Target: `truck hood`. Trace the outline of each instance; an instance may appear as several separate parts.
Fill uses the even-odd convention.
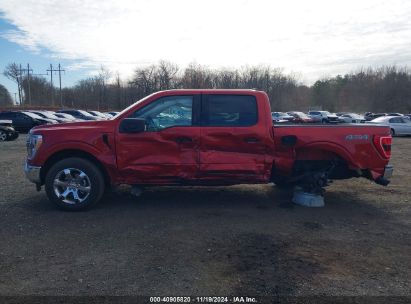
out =
[[[97,121],[93,121],[71,122],[49,125],[42,125],[34,127],[31,131],[32,134],[53,133],[65,133],[67,132],[72,133],[92,131],[94,132],[98,131],[106,133],[112,133],[114,129],[115,121],[111,120],[101,120]]]

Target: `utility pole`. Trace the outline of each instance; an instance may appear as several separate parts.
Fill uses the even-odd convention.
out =
[[[28,63],[27,65],[27,73],[28,89],[28,93],[29,105],[31,105],[31,97],[30,82],[30,71],[33,71],[29,69],[31,68],[30,67]]]
[[[53,69],[52,64],[50,64],[50,69],[46,72],[50,71],[50,75],[51,79],[50,78],[51,88],[51,95],[52,105],[54,108],[54,94],[53,79],[53,71],[56,71],[54,70]]]
[[[22,78],[23,70],[21,64],[19,64],[19,82],[20,84],[18,89],[19,91],[19,97],[20,107],[22,104],[22,99],[23,101],[22,92],[23,92],[22,87]]]
[[[51,63],[50,65],[50,69],[49,69],[46,71],[50,71],[50,77],[52,93],[52,104],[53,108],[55,104],[54,101],[54,95],[53,78],[53,72],[58,72],[59,76],[59,85],[60,101],[60,105],[62,108],[62,98],[61,81],[61,72],[65,72],[65,70],[61,69],[61,66],[59,62],[58,69],[53,69],[53,67]]]
[[[60,107],[63,108],[62,97],[61,81],[61,72],[65,72],[65,70],[62,70],[61,67],[60,62],[58,66],[59,79],[59,83],[60,99]]]

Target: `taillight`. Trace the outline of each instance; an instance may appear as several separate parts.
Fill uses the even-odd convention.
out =
[[[374,145],[382,157],[389,159],[391,155],[392,136],[383,136],[375,135],[373,139],[373,141]]]

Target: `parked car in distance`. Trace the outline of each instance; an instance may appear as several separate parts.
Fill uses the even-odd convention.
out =
[[[109,117],[102,113],[98,111],[86,111],[90,114],[95,117],[99,119],[108,119]]]
[[[46,124],[57,124],[58,122],[58,121],[53,119],[47,118],[42,117],[35,113],[34,113],[27,111],[21,111],[21,113],[22,113],[29,116],[33,118],[41,121],[45,123]]]
[[[54,120],[58,122],[58,123],[62,123],[71,122],[71,120],[66,118],[62,118],[57,116],[50,112],[46,111],[35,110],[31,110],[27,112],[29,112],[33,113],[40,116],[40,117]]]
[[[291,121],[295,118],[294,117],[286,113],[282,112],[273,112],[271,113],[272,117],[272,120],[277,122],[282,121]]]
[[[346,113],[339,116],[339,120],[340,122],[349,123],[363,123],[365,122],[365,118],[362,116],[358,114],[354,113]]]
[[[287,114],[293,117],[294,118],[290,121],[292,122],[297,123],[313,123],[314,121],[311,117],[306,114],[302,112],[296,111],[287,112]]]
[[[399,113],[388,113],[387,116],[405,116],[403,114]]]
[[[372,121],[372,120],[377,118],[380,117],[387,116],[387,114],[385,113],[373,113],[367,112],[364,117],[365,117],[366,122],[367,121]]]
[[[58,117],[67,119],[71,121],[84,121],[81,119],[79,119],[71,115],[66,113],[53,112],[51,113]]]
[[[334,114],[339,117],[345,114],[349,114],[349,112],[338,112]]]
[[[121,112],[114,111],[109,112],[105,113],[108,114],[112,116],[113,117],[120,113]]]
[[[60,110],[56,112],[59,113],[64,113],[69,114],[75,117],[76,118],[83,120],[99,120],[98,118],[92,115],[86,111],[82,110]]]
[[[327,111],[309,111],[308,114],[314,121],[314,122],[329,123],[335,123],[339,122],[338,117],[338,116]]]
[[[54,122],[49,121],[51,120],[41,118],[41,117],[35,114],[27,112],[13,111],[9,111],[5,112],[0,112],[0,119],[5,120],[11,120],[16,131],[21,132],[27,132],[32,128],[36,126],[46,124],[50,124]]]
[[[390,127],[392,136],[409,135],[411,135],[411,120],[408,118],[400,116],[382,116],[384,117],[379,117],[371,121],[370,123],[376,124],[387,125]]]
[[[19,134],[18,133],[14,128],[11,120],[0,120],[0,142],[5,141],[11,141],[17,138],[18,138]]]

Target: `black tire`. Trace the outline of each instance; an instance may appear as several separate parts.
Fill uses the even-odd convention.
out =
[[[272,181],[277,188],[286,190],[292,188],[294,186],[293,183],[291,183],[289,182],[284,179],[275,179]]]
[[[19,137],[19,133],[15,132],[17,133],[15,133],[8,138],[8,141],[12,141],[18,138]]]
[[[45,189],[49,200],[59,208],[65,210],[74,211],[85,210],[90,208],[96,204],[103,196],[105,189],[105,184],[102,172],[99,169],[96,165],[86,159],[73,157],[61,160],[54,164],[46,174],[45,183]],[[68,188],[57,186],[55,184],[55,180],[60,178],[59,177],[65,169],[69,170],[72,172],[81,172],[85,174],[87,178],[87,187],[90,189],[86,192],[83,192],[79,189],[75,189],[77,194],[83,195],[83,201],[76,200],[73,193],[66,195],[66,200],[77,201],[72,203],[65,202],[63,196],[58,197],[56,191],[58,192]],[[68,182],[64,181],[62,182],[66,183]]]
[[[8,136],[6,132],[2,130],[0,130],[0,142],[5,141],[7,140]]]
[[[325,119],[322,119],[321,123],[324,124],[328,123],[329,122]]]
[[[392,129],[390,131],[392,137],[396,136],[395,135],[395,131],[396,130]]]

